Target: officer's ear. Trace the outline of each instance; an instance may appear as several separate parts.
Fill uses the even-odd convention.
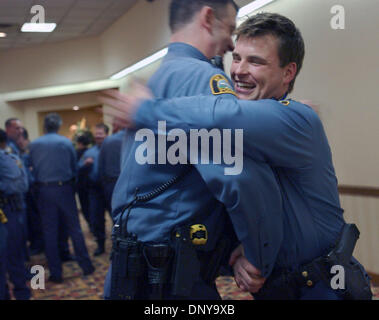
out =
[[[214,11],[211,7],[207,6],[204,6],[201,10],[199,14],[199,17],[201,26],[207,30],[208,30],[208,32],[212,33],[213,26],[216,19],[214,12]]]
[[[297,71],[297,65],[295,62],[291,62],[283,68],[283,84],[288,85],[289,85],[291,81],[295,78]]]

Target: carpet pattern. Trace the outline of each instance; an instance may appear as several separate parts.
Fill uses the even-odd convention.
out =
[[[93,253],[97,247],[93,237],[89,231],[86,223],[82,217],[80,219],[88,250],[96,270],[92,275],[87,276],[83,276],[80,268],[74,260],[63,264],[63,275],[64,281],[61,285],[49,282],[45,282],[45,289],[40,289],[32,290],[32,300],[101,300],[103,296],[103,289],[105,277],[109,264],[109,259],[111,248],[111,242],[107,239],[106,246],[106,253],[94,258]],[[218,278],[216,282],[220,294],[223,300],[254,300],[249,293],[243,292],[237,287],[232,277],[223,276]],[[44,254],[39,254],[31,257],[30,265],[41,265],[45,267],[46,272],[45,279],[48,279],[49,273]],[[110,239],[111,222],[107,214],[107,228],[108,239]],[[373,287],[375,300],[379,300],[379,287]],[[71,242],[70,244],[71,253],[73,253]]]

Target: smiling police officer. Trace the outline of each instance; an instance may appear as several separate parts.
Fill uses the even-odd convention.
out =
[[[286,95],[292,91],[295,79],[302,65],[304,54],[304,44],[301,34],[291,20],[278,14],[262,13],[248,19],[237,29],[237,41],[231,71],[238,97],[246,101],[222,97],[194,97],[144,102],[133,117],[133,105],[129,111],[137,128],[148,128],[157,130],[157,122],[161,119],[166,119],[167,131],[178,127],[188,133],[192,129],[204,129],[223,128],[244,130],[244,160],[249,159],[270,164],[277,177],[283,199],[282,238],[280,250],[271,257],[275,260],[273,271],[267,274],[265,283],[261,289],[256,285],[251,286],[255,299],[371,299],[370,280],[363,267],[352,255],[359,233],[355,225],[346,224],[339,200],[337,180],[334,170],[330,148],[323,126],[316,112],[308,106],[296,101],[285,99]],[[252,266],[241,256],[232,259],[237,280],[240,286],[250,288],[249,276],[255,272],[255,267],[263,271],[260,261],[250,259],[245,247],[245,253]],[[343,266],[346,285],[344,289],[331,287],[332,269],[335,265]],[[224,177],[219,177],[220,188],[226,190],[222,183]],[[207,170],[202,175],[206,181],[210,177]],[[270,225],[262,226],[269,232],[274,232]],[[237,250],[236,257],[242,252]]]
[[[220,299],[215,282],[221,262],[228,253],[228,240],[225,236],[225,227],[228,222],[227,212],[231,214],[239,238],[247,249],[247,254],[265,265],[264,274],[273,268],[272,254],[279,250],[282,234],[280,192],[274,175],[269,165],[246,160],[244,165],[247,170],[237,178],[224,177],[228,192],[224,191],[210,179],[205,183],[198,171],[205,170],[200,166],[192,171],[190,165],[159,164],[163,153],[158,155],[154,165],[139,165],[135,159],[135,152],[140,144],[136,140],[136,132],[128,130],[126,137],[121,174],[116,185],[112,201],[113,213],[116,223],[114,229],[114,247],[111,267],[105,283],[105,297],[113,299],[149,298]],[[233,1],[225,0],[212,1],[200,0],[172,0],[170,7],[170,26],[173,33],[167,54],[160,68],[149,81],[149,86],[157,97],[165,98],[203,94],[210,94],[231,99],[235,94],[230,81],[224,72],[211,64],[210,58],[233,49],[232,34],[235,28],[237,7]],[[251,211],[259,213],[263,222],[271,225],[273,232],[268,234],[250,215]],[[210,175],[223,175],[224,167],[215,166],[208,170]],[[120,96],[118,92],[108,92],[113,98],[102,98],[103,102],[112,106],[114,97]],[[126,267],[123,261],[130,262]],[[262,245],[269,242],[269,246]]]

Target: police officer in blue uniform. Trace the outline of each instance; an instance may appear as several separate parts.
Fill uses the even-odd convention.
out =
[[[88,209],[90,221],[90,225],[97,242],[97,248],[93,255],[98,256],[105,252],[105,199],[103,194],[99,172],[99,155],[101,146],[109,131],[108,126],[102,123],[95,125],[94,140],[95,138],[95,145],[86,151],[83,154],[79,162],[79,176],[87,176],[88,184]]]
[[[6,284],[5,276],[7,271],[10,279],[14,286],[13,293],[17,300],[28,300],[30,297],[30,290],[26,284],[26,277],[24,265],[23,241],[22,226],[23,207],[22,194],[27,191],[28,186],[27,175],[20,159],[15,155],[6,152],[6,143],[7,137],[4,131],[0,129],[0,227],[0,238],[1,242],[0,247],[0,299],[9,299],[9,293]]]
[[[167,131],[178,127],[188,133],[191,128],[209,130],[215,128],[244,129],[243,147],[245,159],[269,163],[276,174],[283,198],[283,235],[281,247],[274,257],[275,265],[272,271],[266,275],[265,283],[261,289],[253,287],[255,299],[371,299],[370,280],[363,267],[351,254],[360,232],[353,226],[345,223],[339,200],[338,187],[333,165],[331,151],[321,121],[313,109],[299,102],[283,98],[292,90],[296,76],[300,70],[304,54],[304,44],[300,33],[290,20],[278,14],[263,13],[249,18],[237,29],[237,41],[231,71],[238,96],[247,101],[217,97],[198,97],[144,102],[133,118],[137,128],[153,128],[157,134],[157,120],[166,119]],[[331,286],[331,267],[338,264],[344,266],[346,286],[343,291]],[[242,259],[233,266],[236,274],[246,271]],[[240,287],[249,288],[249,283],[237,276]],[[206,170],[201,173],[205,180],[215,177]],[[260,262],[249,259],[253,267],[261,268]],[[220,177],[218,182],[221,189],[224,178]],[[268,224],[267,231],[272,232]]]
[[[7,232],[6,228],[4,224],[7,223],[7,219],[4,212],[3,211],[1,207],[0,210],[0,262],[0,300],[4,300],[6,295],[6,256],[7,236]]]
[[[233,216],[238,212],[245,229],[239,235],[239,240],[270,269],[273,261],[269,261],[267,252],[277,251],[282,230],[275,227],[280,226],[281,202],[279,191],[274,174],[268,165],[250,161],[244,165],[252,168],[251,173],[242,175],[230,187],[226,194],[220,194],[211,181],[206,185],[197,170],[193,170],[187,165],[173,165],[165,163],[161,157],[165,155],[166,149],[154,159],[143,165],[136,162],[135,154],[140,144],[136,142],[136,131],[127,131],[121,173],[115,188],[112,201],[113,215],[116,222],[114,229],[114,251],[112,265],[108,273],[105,285],[105,297],[114,299],[121,298],[141,298],[156,297],[190,299],[220,299],[214,282],[224,254],[228,252],[228,241],[224,236],[224,228],[228,220],[226,209]],[[157,97],[174,97],[204,94],[222,95],[226,99],[231,99],[235,93],[225,73],[211,64],[210,58],[216,55],[223,56],[225,52],[233,48],[231,37],[235,27],[236,7],[233,1],[174,1],[170,5],[170,25],[173,32],[168,52],[160,68],[149,81],[149,86]],[[128,243],[139,247],[141,243],[148,266],[151,266],[151,261],[145,251],[151,252],[151,258],[167,249],[169,276],[174,278],[171,286],[166,283],[171,281],[163,276],[164,270],[158,277],[163,287],[160,295],[150,295],[145,291],[141,294],[134,295],[132,289],[120,294],[118,289],[131,288],[136,277],[131,276],[130,281],[123,282],[117,258],[123,255],[118,249],[123,242],[117,242],[120,230],[126,230],[131,236]],[[261,232],[253,219],[249,219],[249,210],[257,210],[272,226],[276,236]],[[257,238],[262,238],[273,244],[263,250],[253,248],[258,247]],[[112,106],[112,101],[104,97],[101,101]],[[250,184],[254,179],[263,183],[257,185]],[[214,166],[213,170],[220,172],[224,170]],[[246,190],[242,195],[238,194],[239,189]],[[152,292],[155,284],[149,283]],[[230,206],[237,200],[239,205]],[[172,249],[174,258],[170,260]],[[150,280],[154,281],[154,276],[150,275]],[[147,282],[139,281],[147,287]],[[189,236],[193,244],[188,243]]]
[[[19,145],[23,162],[28,174],[29,189],[25,196],[26,208],[27,215],[28,239],[30,243],[29,247],[30,255],[35,255],[43,252],[43,239],[42,232],[41,219],[39,214],[35,197],[35,190],[33,186],[35,180],[31,168],[29,153],[29,142],[28,133],[24,127],[22,137],[18,141],[18,145]]]
[[[18,143],[18,142],[22,136],[24,129],[21,121],[17,118],[10,118],[5,121],[5,126],[7,137],[8,137],[7,142],[7,152],[11,153],[17,156],[22,162],[24,161],[21,148]],[[29,252],[27,246],[27,239],[28,235],[27,224],[27,203],[23,198],[22,202],[22,206],[25,208],[22,212],[22,221],[21,221],[23,228],[23,233],[24,241],[23,239],[24,247],[24,255],[26,260],[30,259],[29,258]]]
[[[79,170],[78,174],[77,185],[77,191],[80,203],[81,211],[92,233],[92,230],[90,224],[89,210],[88,191],[88,176],[87,172],[83,172],[83,175]],[[84,153],[88,150],[89,146],[92,145],[93,137],[92,133],[90,131],[86,131],[76,137],[76,146],[77,158],[78,162],[79,162]]]
[[[30,158],[38,190],[38,197],[37,199],[42,221],[42,226],[44,238],[45,251],[50,272],[50,281],[60,283],[63,281],[62,274],[62,266],[58,246],[58,232],[61,227],[60,220],[63,220],[66,226],[74,247],[76,259],[83,271],[84,275],[93,274],[94,268],[89,257],[79,221],[75,198],[74,194],[75,192],[74,186],[77,172],[77,166],[75,150],[70,140],[62,136],[57,134],[62,122],[60,117],[57,113],[53,113],[46,116],[44,122],[45,135],[33,141],[30,145]]]
[[[23,128],[22,123],[18,118],[10,118],[5,121],[5,128],[8,139],[7,141],[7,145],[9,149],[9,152],[15,154],[19,157],[21,157],[21,151],[17,143],[18,139],[19,139],[23,132]]]
[[[124,128],[120,128],[115,122],[113,125],[113,134],[105,139],[101,146],[99,157],[99,176],[102,183],[103,193],[104,193],[106,209],[111,213],[111,201],[114,188],[120,173],[121,167],[121,155],[122,145],[123,139],[126,133]]]

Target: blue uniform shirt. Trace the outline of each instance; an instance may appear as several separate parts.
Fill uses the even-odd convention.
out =
[[[125,129],[118,132],[107,137],[103,142],[100,149],[99,160],[99,177],[102,178],[106,177],[111,178],[116,178],[119,176],[121,168],[120,161],[121,163],[121,152],[123,139],[125,135]]]
[[[76,153],[72,143],[68,138],[55,133],[47,133],[30,143],[29,147],[30,151],[30,163],[33,169],[33,174],[35,178],[36,182],[47,182],[68,181],[76,177],[77,171]]]
[[[275,258],[277,267],[286,267],[297,266],[325,253],[336,239],[344,223],[342,210],[340,206],[336,177],[332,161],[332,155],[323,126],[318,116],[310,107],[295,101],[280,101],[270,100],[248,101],[210,97],[193,97],[163,101],[146,101],[138,111],[135,118],[138,127],[156,128],[156,120],[166,119],[167,129],[180,128],[188,132],[190,128],[207,129],[217,128],[244,129],[244,149],[245,159],[269,163],[277,175],[283,199],[283,240],[280,250]]]
[[[7,142],[7,146],[9,149],[10,153],[17,155],[19,157],[21,156],[21,152],[16,142],[13,140],[9,138],[8,138]]]
[[[90,182],[93,183],[97,183],[99,179],[98,163],[100,150],[100,146],[96,145],[94,145],[94,146],[85,151],[85,152],[82,156],[79,162],[79,173],[80,175],[85,174],[87,174]],[[90,165],[84,165],[84,161],[89,158],[93,158],[94,162]]]
[[[278,252],[282,234],[280,193],[273,173],[267,164],[259,164],[255,175],[254,170],[237,178],[228,176],[225,180],[227,191],[221,189],[212,177],[205,184],[202,175],[219,176],[218,172],[222,170],[221,166],[209,166],[204,171],[201,166],[189,172],[182,180],[154,199],[145,203],[137,203],[130,212],[127,225],[128,232],[136,233],[141,241],[167,241],[174,226],[182,223],[192,218],[193,222],[205,224],[208,230],[208,239],[207,248],[213,249],[216,241],[223,230],[226,216],[225,205],[238,232],[238,237],[246,246],[251,258],[256,266],[265,265],[268,273],[271,269],[274,262],[268,260],[273,254],[268,255],[271,251]],[[210,61],[197,49],[184,43],[172,43],[159,69],[149,81],[149,86],[156,97],[165,98],[206,94],[220,94],[226,99],[234,97],[230,82],[222,71],[211,65]],[[122,170],[114,191],[112,202],[113,213],[117,214],[119,209],[132,201],[137,187],[139,195],[150,192],[183,171],[187,165],[158,164],[157,154],[155,164],[137,164],[135,157],[136,150],[141,143],[135,141],[135,131],[127,130],[122,161]],[[259,212],[273,227],[274,235],[260,228],[248,214],[252,211]],[[271,243],[263,249],[257,239]],[[264,201],[267,194],[271,194],[271,202]],[[244,166],[257,166],[252,160]],[[238,193],[240,189],[244,190],[243,194]],[[231,206],[232,203],[240,205]]]
[[[7,195],[19,194],[27,192],[28,187],[28,183],[26,171],[20,159],[16,155],[12,154],[8,154],[3,150],[0,149],[0,191]]]

